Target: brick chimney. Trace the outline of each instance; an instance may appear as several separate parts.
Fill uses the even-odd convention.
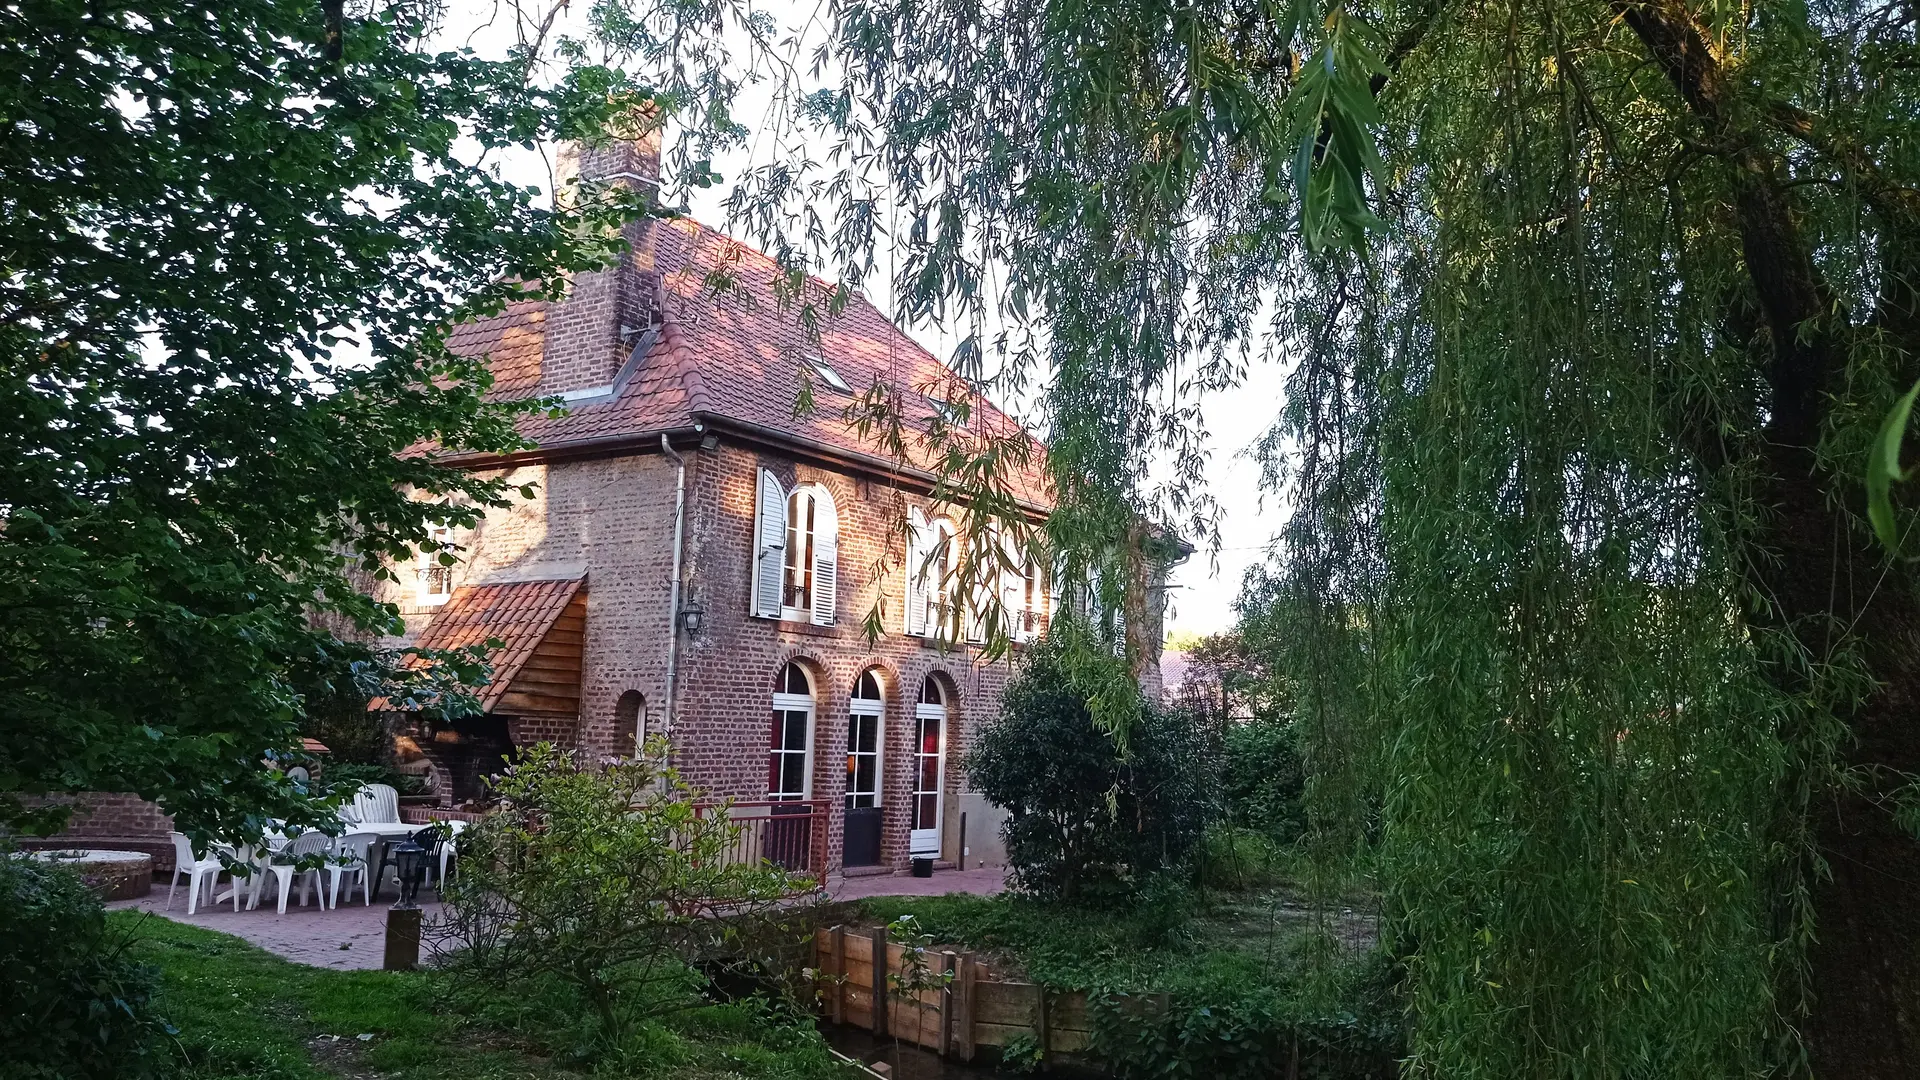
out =
[[[575,275],[564,300],[548,310],[539,393],[587,400],[611,389],[631,371],[636,346],[643,346],[654,321],[659,279],[654,262],[653,221],[628,224],[623,233],[631,248],[609,269]],[[651,195],[658,191],[661,138],[659,125],[637,110],[629,124],[615,124],[606,140],[592,144],[566,143],[560,148],[558,166],[561,193],[573,178],[640,189]]]

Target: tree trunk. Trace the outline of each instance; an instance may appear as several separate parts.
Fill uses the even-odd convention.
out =
[[[1855,330],[1819,273],[1791,202],[1787,160],[1769,149],[1769,135],[1784,130],[1831,157],[1836,147],[1819,145],[1815,119],[1781,101],[1756,111],[1734,99],[1753,90],[1727,79],[1717,49],[1684,0],[1610,0],[1721,156],[1732,191],[1729,221],[1737,229],[1760,323],[1749,346],[1770,391],[1764,474],[1758,499],[1764,519],[1746,555],[1745,574],[1755,596],[1749,616],[1755,625],[1798,643],[1810,663],[1821,664],[1854,648],[1876,687],[1844,719],[1850,739],[1838,749],[1860,784],[1841,793],[1817,789],[1809,827],[1831,875],[1812,886],[1816,941],[1808,955],[1812,1009],[1801,1024],[1816,1077],[1852,1080],[1911,1077],[1920,1069],[1920,845],[1894,823],[1888,793],[1920,768],[1920,599],[1911,570],[1890,565],[1856,515],[1863,497],[1860,479],[1821,471],[1815,454],[1833,394],[1840,390]],[[1862,178],[1895,267],[1905,269],[1904,239],[1920,234],[1920,195],[1890,184],[1866,162],[1842,155],[1835,163]],[[1901,321],[1920,308],[1904,290],[1913,280],[1895,271],[1878,322],[1912,361],[1920,358],[1920,340],[1901,335]],[[1817,710],[1813,682],[1801,665],[1775,659],[1774,678],[1786,694]],[[1755,115],[1774,117],[1772,133],[1756,125]],[[1796,797],[1783,791],[1789,811]]]
[[[1810,451],[1781,447],[1772,454],[1776,476],[1766,499],[1775,515],[1754,580],[1775,603],[1771,622],[1794,633],[1818,660],[1826,642],[1850,631],[1879,689],[1847,718],[1853,743],[1840,749],[1845,762],[1864,772],[1860,791],[1820,795],[1812,808],[1812,830],[1831,877],[1813,887],[1816,943],[1808,955],[1812,1011],[1803,1025],[1815,1077],[1867,1080],[1914,1076],[1920,1068],[1920,844],[1896,825],[1886,796],[1903,775],[1920,774],[1920,598],[1905,567],[1890,567],[1862,528],[1842,515],[1835,480],[1816,477]],[[1783,681],[1805,687],[1792,673],[1782,671]]]

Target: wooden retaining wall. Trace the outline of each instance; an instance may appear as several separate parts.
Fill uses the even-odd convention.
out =
[[[932,974],[951,973],[944,988],[889,992],[888,973],[911,980],[906,947],[887,940],[887,930],[834,927],[815,934],[817,982],[822,1012],[831,1022],[867,1028],[877,1036],[898,1038],[942,1055],[971,1061],[980,1047],[1003,1047],[1024,1034],[1047,1055],[1082,1055],[1091,1044],[1092,1026],[1086,993],[1051,991],[1036,983],[997,980],[973,953],[935,946],[925,953],[925,966]],[[1168,1006],[1165,993],[1137,997],[1142,1012],[1161,1012]],[[876,973],[875,956],[886,958]]]

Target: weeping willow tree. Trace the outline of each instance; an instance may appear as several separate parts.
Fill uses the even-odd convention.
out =
[[[857,282],[885,232],[899,314],[969,329],[955,365],[978,382],[1041,380],[1058,548],[1137,597],[1142,515],[1203,535],[1212,525],[1198,392],[1240,386],[1255,360],[1291,365],[1285,413],[1264,445],[1295,506],[1277,570],[1309,743],[1322,766],[1315,821],[1325,851],[1357,840],[1354,806],[1379,801],[1379,865],[1415,1022],[1409,1072],[1432,1077],[1899,1076],[1920,1060],[1920,850],[1910,829],[1920,764],[1920,596],[1911,567],[1872,543],[1859,481],[1877,420],[1920,371],[1920,11],[1872,0],[1357,0],[838,0],[817,16],[831,34],[810,63],[828,85],[781,98],[794,125],[779,163],[744,176],[731,204],[782,257]],[[699,60],[735,16],[763,73],[803,83],[763,12],[713,0],[656,9],[603,5],[597,17],[607,48],[657,65],[660,100],[694,128],[696,153],[725,141],[733,82]]]

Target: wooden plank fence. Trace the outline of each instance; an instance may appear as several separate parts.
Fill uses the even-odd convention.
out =
[[[936,947],[926,951],[925,964],[930,973],[951,973],[943,988],[889,992],[888,973],[910,981],[906,947],[888,940],[885,928],[862,930],[836,926],[815,934],[815,970],[819,972],[820,1008],[830,1021],[869,1029],[877,1036],[894,1037],[944,1056],[972,1060],[980,1047],[1003,1047],[1024,1035],[1040,1047],[1042,1055],[1082,1055],[1092,1043],[1092,1024],[1086,992],[1051,992],[1039,984],[994,979],[987,965],[971,953]],[[1168,1007],[1166,993],[1139,996],[1137,1006],[1150,1015]]]

